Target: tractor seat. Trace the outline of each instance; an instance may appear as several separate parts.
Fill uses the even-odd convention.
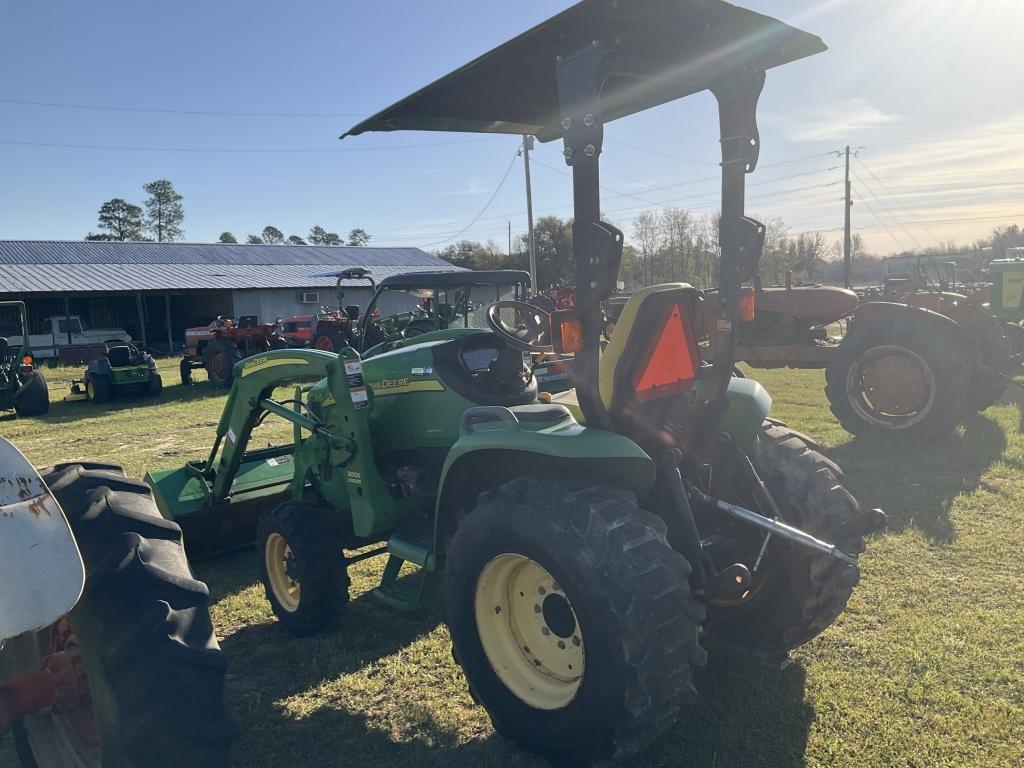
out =
[[[131,347],[127,345],[108,346],[104,354],[112,367],[124,367],[132,365],[132,360],[133,356]]]
[[[668,283],[646,287],[636,292],[627,301],[600,360],[599,369],[600,399],[614,418],[622,407],[639,399],[644,402],[659,397],[673,394],[686,387],[700,364],[699,358],[688,361],[681,354],[672,368],[665,371],[662,379],[648,381],[647,373],[640,374],[641,368],[647,366],[656,349],[666,338],[675,307],[683,308],[689,318],[695,317],[699,291],[684,283]],[[583,421],[575,388],[551,396],[551,403],[566,406],[578,421]],[[692,351],[697,349],[692,329],[684,319],[682,341],[692,342]]]

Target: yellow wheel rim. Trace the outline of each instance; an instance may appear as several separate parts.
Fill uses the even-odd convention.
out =
[[[293,558],[292,551],[284,537],[277,533],[271,533],[267,540],[265,547],[265,564],[271,588],[276,599],[283,609],[289,612],[297,611],[300,602],[301,588],[299,583],[290,572],[293,567]]]
[[[87,397],[91,400],[95,398],[95,390],[93,380],[86,381],[86,391]]]
[[[516,554],[502,554],[489,561],[478,576],[475,593],[475,609],[477,628],[483,649],[492,667],[504,685],[523,702],[536,709],[553,710],[567,706],[578,693],[584,672],[585,654],[582,633],[573,608],[565,594],[545,568],[527,557]]]

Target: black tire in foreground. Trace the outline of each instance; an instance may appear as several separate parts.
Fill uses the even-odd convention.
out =
[[[113,397],[114,393],[112,384],[109,377],[105,375],[87,374],[85,380],[85,384],[87,396],[90,401],[97,404],[101,404],[109,402]]]
[[[283,503],[264,514],[258,527],[257,544],[260,560],[260,573],[267,597],[278,620],[293,634],[303,636],[334,625],[348,600],[349,582],[342,545],[322,507],[310,503],[293,501]]]
[[[691,672],[707,658],[697,639],[705,609],[691,596],[688,580],[691,565],[668,545],[663,521],[639,508],[632,493],[582,480],[525,476],[482,494],[451,540],[442,577],[443,612],[453,640],[453,655],[464,671],[472,697],[487,709],[495,729],[525,749],[561,763],[582,764],[629,755],[657,738],[673,724],[682,705],[696,697]]]
[[[844,429],[857,436],[920,439],[943,437],[951,433],[967,414],[970,403],[970,370],[974,354],[942,324],[927,316],[919,317],[909,313],[896,319],[881,319],[857,323],[840,344],[826,370],[826,394],[832,411]]]
[[[157,373],[151,373],[146,386],[146,394],[151,397],[157,397],[161,394],[163,386],[162,383],[162,377]]]
[[[205,353],[205,366],[208,374],[209,380],[229,389],[233,382],[233,369],[235,364],[243,359],[243,354],[239,346],[229,339],[225,338],[216,338],[207,345]]]
[[[778,561],[766,557],[761,574],[754,573],[750,590],[744,600],[708,604],[706,632],[708,641],[737,651],[767,659],[774,659],[809,641],[830,626],[844,609],[859,578],[859,568],[823,554],[808,555],[807,551],[794,547],[787,553],[780,553]],[[767,422],[761,428],[751,458],[758,472],[776,501],[784,522],[836,544],[847,554],[856,556],[864,551],[864,540],[835,541],[833,532],[836,527],[856,516],[859,510],[858,501],[842,486],[843,474],[837,465],[813,448],[802,435],[787,428]],[[756,508],[753,499],[742,499],[747,506]]]
[[[73,531],[86,568],[86,585],[80,600],[68,616],[84,664],[99,738],[99,749],[68,740],[65,717],[45,711],[24,718],[14,732],[18,753],[25,765],[47,768],[70,765],[159,768],[185,766],[217,768],[227,765],[235,730],[224,704],[225,659],[219,648],[209,613],[209,596],[206,586],[194,578],[185,555],[179,526],[160,517],[148,485],[127,478],[119,467],[99,464],[63,464],[43,471],[43,478],[61,504]]]
[[[14,407],[18,417],[32,417],[46,414],[49,410],[48,385],[42,373],[38,371],[33,371],[15,400]]]

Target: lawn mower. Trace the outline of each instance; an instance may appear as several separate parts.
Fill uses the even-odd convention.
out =
[[[258,316],[240,316],[236,319],[219,316],[206,326],[188,328],[185,332],[185,351],[179,367],[182,385],[190,386],[193,382],[193,369],[204,368],[207,372],[209,380],[225,387],[230,387],[233,380],[232,370],[235,364],[244,358],[273,349],[285,349],[290,346],[275,323],[259,323]]]
[[[363,360],[355,349],[271,351],[240,362],[208,458],[147,475],[162,513],[180,523],[190,545],[256,536],[261,580],[276,617],[301,635],[334,624],[348,598],[348,565],[378,555],[386,558],[376,596],[395,609],[415,609],[440,592],[442,613],[474,699],[487,709],[497,730],[527,749],[576,766],[630,755],[669,729],[685,704],[697,696],[691,677],[708,652],[745,654],[774,665],[827,628],[844,608],[858,579],[863,537],[885,524],[881,510],[862,510],[842,485],[842,473],[809,439],[768,418],[772,398],[756,381],[733,376],[741,285],[756,275],[765,227],[744,215],[745,176],[756,167],[759,145],[755,114],[766,70],[826,50],[819,38],[764,16],[713,0],[585,0],[354,127],[344,135],[407,129],[533,134],[541,141],[561,139],[574,182],[575,307],[550,314],[521,302],[497,301],[485,310],[490,332],[451,329]],[[628,298],[602,355],[603,303],[615,287],[622,255],[623,233],[600,220],[599,172],[604,123],[710,88],[719,103],[722,161],[720,320],[714,359],[702,360],[694,329],[705,295],[682,282],[646,287]],[[524,354],[550,347],[575,354],[574,389],[542,402]],[[270,414],[293,424],[292,444],[250,449],[254,429]],[[285,401],[272,396],[281,386],[292,387]]]
[[[34,368],[34,361],[31,348],[26,305],[20,301],[2,301],[0,307],[15,309],[19,315],[21,343],[19,350],[10,348],[7,337],[0,336],[0,411],[14,410],[19,417],[30,417],[45,414],[49,409],[49,399],[47,383],[43,374]]]
[[[227,764],[234,731],[224,704],[224,661],[211,623],[207,588],[192,577],[177,526],[160,517],[147,485],[127,478],[117,466],[85,463],[61,464],[38,472],[11,443],[0,437],[0,737],[11,734],[19,761],[26,768],[142,766],[223,768]]]
[[[103,356],[89,362],[84,377],[71,381],[71,393],[65,397],[66,401],[87,401],[98,404],[106,403],[117,397],[134,394],[143,394],[150,397],[158,397],[162,390],[162,381],[154,358],[131,343],[119,342],[105,344]]]

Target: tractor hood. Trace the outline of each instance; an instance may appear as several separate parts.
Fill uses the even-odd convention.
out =
[[[827,50],[821,39],[777,20],[718,0],[584,0],[351,128],[341,138],[370,131],[423,130],[532,134],[542,141],[550,141],[563,135],[554,63],[560,52],[592,44],[601,47],[603,72],[602,109],[605,122],[708,89],[745,69],[765,70]]]

